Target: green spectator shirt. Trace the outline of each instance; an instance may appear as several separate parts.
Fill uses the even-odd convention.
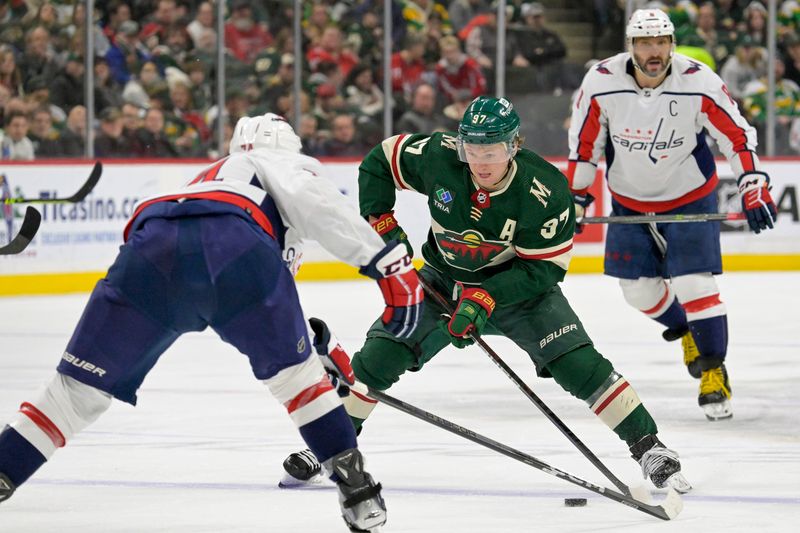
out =
[[[396,135],[385,140],[368,154],[359,167],[359,201],[362,216],[388,214],[394,207],[396,190],[412,190],[427,196],[431,225],[427,241],[421,249],[427,264],[457,281],[481,286],[491,294],[500,306],[512,305],[541,295],[564,278],[571,255],[575,223],[574,206],[566,178],[553,166],[531,151],[522,148],[511,162],[505,184],[500,190],[489,192],[480,189],[473,181],[467,164],[458,159],[455,133]]]

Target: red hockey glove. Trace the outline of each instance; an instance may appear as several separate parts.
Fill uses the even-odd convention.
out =
[[[355,382],[355,376],[350,362],[350,358],[332,334],[324,321],[313,317],[308,320],[314,334],[313,345],[332,383],[340,397],[345,397],[349,394],[350,388]]]
[[[371,224],[373,228],[382,238],[385,242],[389,242],[393,240],[397,240],[403,243],[406,247],[409,256],[413,257],[414,254],[413,249],[404,230],[398,224],[393,211],[383,214],[370,215],[375,219]]]
[[[455,311],[447,324],[447,332],[451,338],[451,343],[460,349],[475,342],[469,337],[472,333],[480,335],[495,307],[495,300],[483,288],[462,288],[460,298]]]
[[[410,258],[403,244],[396,241],[392,241],[372,259],[368,265],[361,267],[360,273],[377,280],[386,303],[386,307],[381,318],[386,330],[397,337],[409,337],[415,329],[421,317],[424,296],[422,288]]]
[[[751,231],[757,234],[762,230],[773,228],[777,213],[776,206],[770,194],[770,178],[765,172],[746,172],[741,175],[738,180],[739,192],[741,199],[743,212],[745,213]]]

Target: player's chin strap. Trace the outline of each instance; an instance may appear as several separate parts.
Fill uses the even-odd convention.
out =
[[[565,424],[530,388],[481,337],[473,332],[469,334],[475,342],[483,351],[523,393],[600,472],[620,490],[630,497],[630,488],[613,474],[600,460]],[[433,287],[421,274],[419,280],[426,293],[452,316],[454,311],[452,304]]]

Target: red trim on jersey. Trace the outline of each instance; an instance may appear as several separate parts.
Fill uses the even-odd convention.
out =
[[[607,397],[599,407],[595,410],[595,414],[598,415],[620,394],[627,388],[629,387],[629,383],[625,380],[612,394]]]
[[[637,200],[626,197],[612,191],[610,191],[613,198],[626,208],[645,213],[649,212],[660,213],[671,210],[690,203],[706,196],[714,190],[718,182],[718,177],[716,171],[702,186],[676,199],[664,201],[654,201],[650,202]]]
[[[684,303],[683,306],[687,313],[697,313],[709,308],[719,305],[722,303],[719,296],[719,293],[711,295]]]
[[[747,136],[745,130],[734,122],[732,118],[710,98],[703,94],[702,99],[701,111],[707,115],[711,123],[732,142],[734,151],[737,152],[743,152],[748,150],[747,145]]]
[[[520,258],[531,260],[542,260],[547,259],[558,256],[570,251],[573,247],[573,243],[571,243],[566,247],[562,248],[555,251],[539,254],[526,254],[522,253],[517,250],[516,253]]]
[[[579,134],[579,144],[577,152],[580,160],[590,161],[592,157],[594,146],[600,131],[600,106],[596,99],[592,98],[590,108],[582,128]]]
[[[657,304],[651,308],[646,310],[642,310],[642,312],[649,315],[655,313],[659,308],[665,304],[670,295],[669,286],[664,281],[665,292],[663,296]]]
[[[66,443],[66,440],[59,428],[43,413],[33,405],[27,402],[21,404],[19,411],[33,421],[36,426],[44,433],[46,434],[57,448],[64,447]]]
[[[752,152],[748,151],[738,153],[743,169],[746,172],[751,171],[755,171],[755,165]]]
[[[275,234],[271,223],[264,212],[251,200],[238,194],[221,191],[208,191],[210,192],[176,194],[155,198],[139,205],[126,225],[123,235],[123,237],[126,242],[133,222],[140,213],[147,207],[158,202],[168,201],[182,199],[204,199],[218,201],[231,204],[240,207],[245,210],[268,235],[275,239]]]
[[[392,151],[392,161],[390,162],[393,175],[398,186],[402,189],[407,189],[402,182],[400,178],[399,159],[399,148],[407,134],[400,134],[398,138]]]
[[[377,404],[379,402],[375,400],[352,389],[351,388],[350,393],[357,397],[358,399],[363,401],[367,403]]]
[[[289,414],[309,404],[323,394],[332,390],[333,390],[333,386],[327,376],[324,376],[319,382],[305,389],[295,396],[293,399],[286,402],[284,404]]]

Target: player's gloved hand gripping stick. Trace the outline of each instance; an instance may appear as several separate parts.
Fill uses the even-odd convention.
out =
[[[359,272],[364,275],[377,280],[385,301],[386,307],[381,318],[386,330],[393,335],[401,338],[410,336],[414,331],[421,316],[424,296],[424,292],[420,284],[416,271],[404,245],[397,241],[392,241],[371,260],[369,264],[360,268]]]
[[[484,328],[495,307],[495,300],[483,288],[465,288],[462,283],[457,284],[460,297],[454,313],[449,317],[445,316],[447,323],[439,322],[439,327],[449,334],[451,343],[458,348],[463,348],[474,343],[472,335],[480,335]]]

